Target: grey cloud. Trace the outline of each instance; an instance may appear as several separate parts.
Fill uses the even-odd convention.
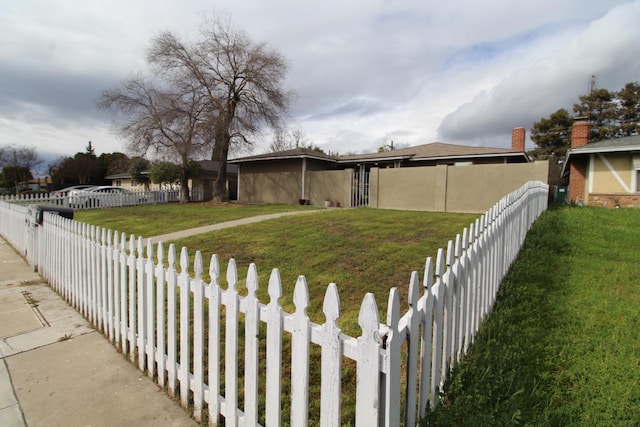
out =
[[[104,120],[104,114],[96,110],[95,102],[101,91],[115,84],[110,78],[98,76],[76,75],[57,73],[46,70],[21,69],[13,68],[7,64],[1,64],[0,69],[0,79],[4,82],[0,89],[0,109],[7,117],[14,117],[21,114],[20,108],[16,110],[16,106],[28,104],[46,109],[53,119],[58,118]]]
[[[331,118],[338,116],[348,116],[352,115],[357,116],[365,116],[378,113],[384,110],[384,105],[380,100],[362,96],[353,98],[332,107],[328,111],[306,117],[309,120],[321,120]]]
[[[441,138],[456,141],[474,141],[479,144],[483,144],[497,136],[505,136],[513,127],[520,126],[530,127],[533,122],[547,116],[559,108],[571,109],[574,102],[588,91],[588,79],[593,74],[597,75],[598,86],[614,90],[621,88],[626,82],[637,80],[640,67],[640,46],[637,42],[640,37],[640,28],[636,25],[640,16],[640,5],[636,3],[625,7],[617,8],[601,19],[593,23],[572,40],[563,42],[567,45],[557,54],[528,68],[519,70],[488,90],[477,94],[471,101],[459,107],[443,119],[438,130]],[[509,144],[508,138],[502,145]],[[609,30],[603,34],[602,28]]]

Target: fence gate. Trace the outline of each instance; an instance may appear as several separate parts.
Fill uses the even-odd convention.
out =
[[[356,207],[369,206],[369,172],[365,170],[365,165],[360,165],[358,169],[355,169],[352,175],[351,192],[351,207]]]

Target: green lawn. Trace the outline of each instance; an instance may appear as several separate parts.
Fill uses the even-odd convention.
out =
[[[291,211],[320,209],[319,207],[281,204],[248,205],[233,203],[218,204],[206,203],[191,203],[187,204],[172,203],[164,204],[89,210],[76,210],[74,214],[76,220],[122,232],[149,237],[196,227],[224,222],[252,216]]]
[[[407,289],[411,272],[417,269],[422,277],[426,258],[430,256],[435,258],[438,248],[446,248],[447,241],[452,239],[474,220],[478,215],[371,209],[336,209],[329,212],[276,219],[194,236],[165,244],[174,243],[178,252],[183,245],[187,247],[192,258],[197,249],[203,253],[207,271],[210,258],[213,253],[218,255],[224,275],[229,258],[235,258],[242,281],[251,262],[257,263],[260,280],[259,297],[263,303],[268,303],[267,284],[271,269],[279,268],[283,284],[283,296],[281,303],[286,310],[293,312],[293,290],[298,275],[306,275],[311,301],[308,313],[314,321],[321,323],[325,320],[321,310],[326,286],[332,282],[337,284],[344,314],[340,323],[347,333],[358,334],[357,317],[363,297],[368,291],[375,294],[382,320],[385,315],[389,289],[394,286],[399,288],[403,308],[407,307]],[[80,221],[133,234],[147,236],[257,215],[309,208],[308,206],[284,205],[255,205],[167,204],[135,207],[77,211],[75,218]],[[220,285],[227,287],[224,279]]]
[[[495,309],[481,329],[474,346],[464,361],[447,381],[441,403],[428,418],[424,425],[498,425],[603,426],[640,425],[640,237],[640,210],[565,207],[549,210],[533,225],[520,256],[500,289]]]

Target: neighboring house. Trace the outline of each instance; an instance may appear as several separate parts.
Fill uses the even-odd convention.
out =
[[[568,151],[562,171],[563,176],[569,173],[569,197],[571,201],[591,205],[610,207],[640,207],[640,136],[630,136],[588,143],[589,128],[587,121],[578,121],[573,124],[571,147]]]
[[[34,178],[29,180],[28,182],[28,186],[31,191],[36,192],[45,192],[52,183],[52,181],[50,177],[45,177],[43,178]]]
[[[208,160],[201,160],[196,163],[199,163],[201,167],[201,173],[198,178],[190,180],[190,188],[203,194],[203,200],[207,201],[213,199],[213,190],[220,168],[219,162]],[[238,166],[231,164],[227,164],[226,180],[227,196],[229,200],[238,200]]]
[[[150,182],[141,183],[134,181],[131,174],[127,172],[123,173],[112,174],[105,176],[105,180],[111,180],[111,185],[125,188],[134,191],[140,191],[159,190],[160,188],[158,184],[154,184]],[[141,174],[144,176],[148,176],[148,172],[144,170]]]
[[[190,179],[189,184],[190,191],[195,195],[202,195],[201,199],[206,201],[212,199],[213,195],[213,187],[219,171],[219,163],[208,160],[202,160],[197,162],[201,165],[201,173],[198,178]],[[160,190],[160,185],[149,182],[143,183],[136,183],[133,179],[130,173],[120,173],[106,176],[105,179],[111,180],[112,185],[123,187],[135,191],[139,191]],[[227,195],[230,200],[237,200],[237,182],[238,170],[237,165],[227,164]],[[141,175],[148,175],[148,171],[143,171]]]
[[[309,149],[301,148],[234,159],[228,162],[238,165],[239,201],[250,203],[309,203],[317,205],[338,203],[342,206],[364,206],[427,210],[447,210],[447,184],[452,179],[461,185],[466,184],[476,192],[479,184],[484,186],[482,198],[492,201],[488,208],[503,195],[516,188],[518,182],[528,178],[547,181],[548,162],[533,171],[532,164],[525,152],[525,128],[516,128],[512,133],[512,149],[468,146],[440,143],[438,142],[378,153],[342,156],[332,156]],[[455,207],[462,210],[481,211],[484,202],[472,207]],[[513,174],[522,175],[512,179]],[[459,174],[466,167],[464,175]],[[449,172],[455,168],[458,172]]]

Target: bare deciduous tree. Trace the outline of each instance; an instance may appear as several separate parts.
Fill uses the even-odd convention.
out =
[[[230,21],[214,17],[205,23],[199,41],[192,43],[185,42],[171,32],[165,32],[154,38],[147,59],[162,73],[179,76],[181,80],[191,82],[198,94],[206,99],[208,111],[215,111],[208,124],[213,128],[214,142],[211,159],[220,162],[220,171],[214,187],[214,200],[222,201],[227,199],[226,188],[227,157],[231,143],[249,143],[251,136],[256,134],[263,125],[278,127],[288,107],[291,95],[283,86],[288,64],[280,54],[263,43],[255,43],[244,32],[232,28]]]
[[[313,148],[313,144],[311,140],[309,140],[304,132],[301,128],[298,127],[286,130],[279,128],[275,130],[272,142],[269,146],[269,150],[272,152],[284,151],[300,147],[307,148]]]
[[[214,134],[210,126],[214,114],[199,88],[188,79],[178,74],[172,75],[156,75],[157,79],[152,81],[138,75],[123,81],[118,87],[103,92],[98,102],[99,107],[119,113],[116,126],[118,133],[126,139],[130,151],[142,155],[152,148],[160,152],[177,157],[180,161],[182,173],[180,181],[181,189],[181,202],[188,202],[190,198],[188,185],[190,161],[211,149]]]
[[[43,164],[43,160],[39,156],[35,147],[8,145],[10,146],[0,147],[0,169],[8,168],[12,171],[12,178],[16,187],[20,183],[24,184],[38,167]]]

